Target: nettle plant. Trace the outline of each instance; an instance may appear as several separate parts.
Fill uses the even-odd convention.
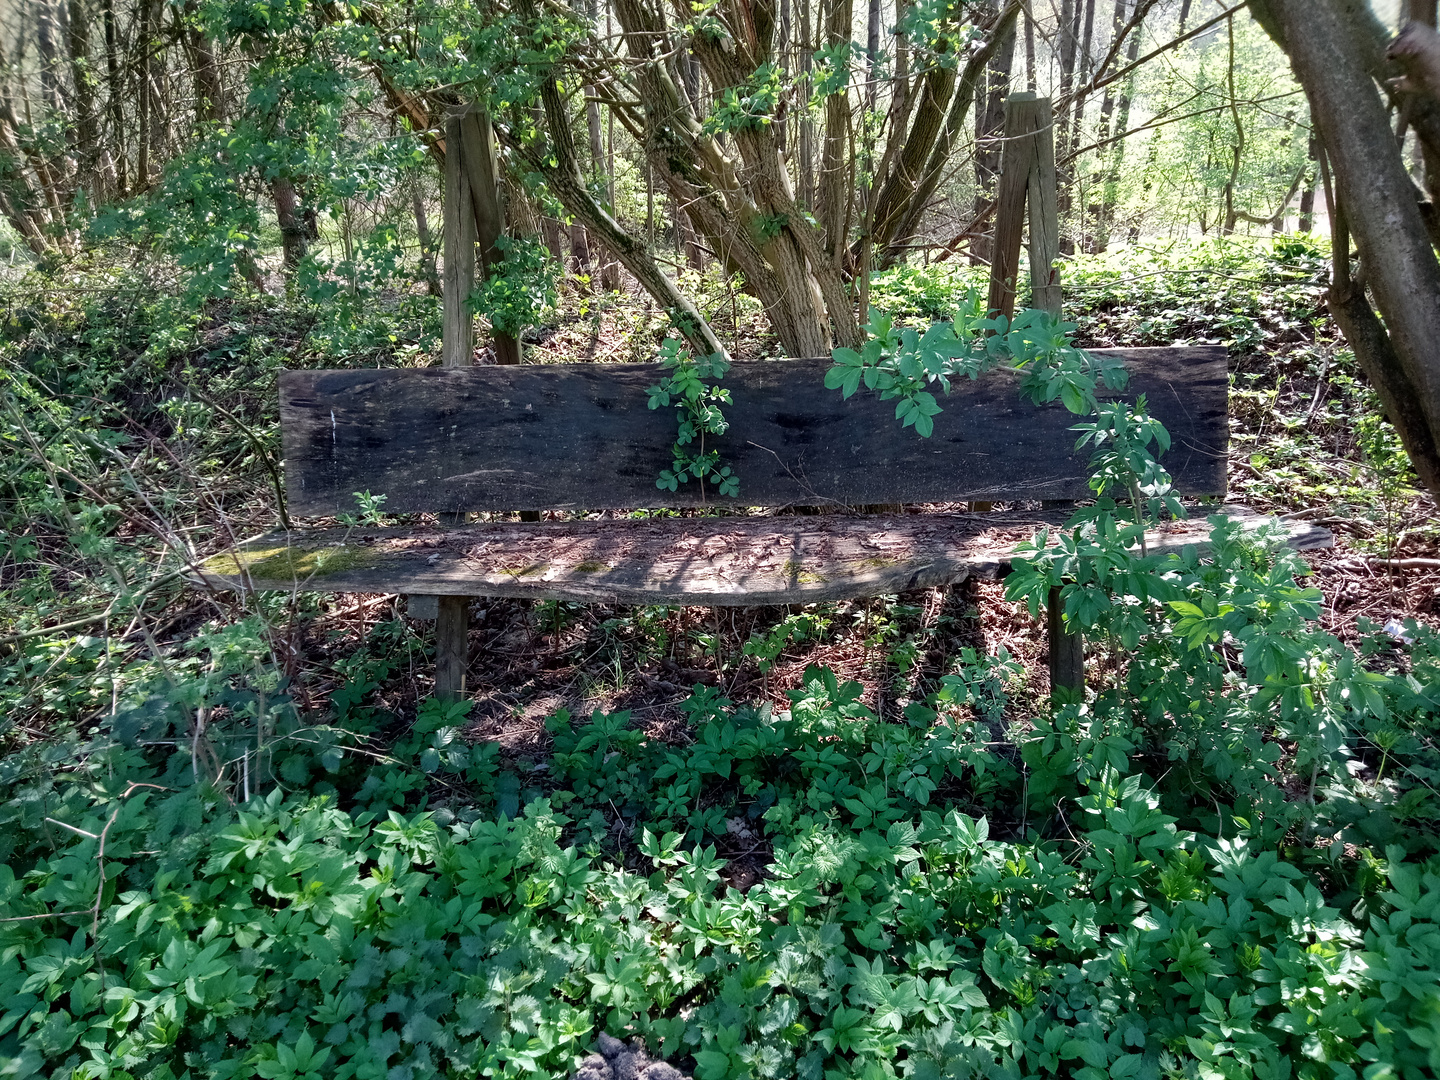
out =
[[[722,465],[718,450],[706,449],[706,437],[723,435],[730,427],[721,407],[732,402],[729,390],[706,381],[722,379],[730,364],[721,354],[697,359],[677,337],[668,337],[662,344],[659,361],[668,373],[657,384],[647,388],[649,409],[675,406],[678,425],[677,438],[672,447],[673,467],[660,473],[655,486],[663,490],[676,491],[681,484],[693,479],[700,482],[703,496],[705,478],[724,496],[738,496],[739,481],[729,465]]]

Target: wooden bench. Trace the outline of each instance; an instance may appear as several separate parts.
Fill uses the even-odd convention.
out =
[[[1074,416],[1058,405],[1038,409],[1020,397],[1013,377],[999,373],[957,384],[927,440],[898,425],[892,406],[862,393],[847,401],[822,386],[829,360],[736,362],[727,376],[729,432],[713,444],[740,479],[739,498],[725,499],[693,482],[672,493],[655,486],[676,435],[674,409],[648,409],[646,388],[658,380],[657,365],[571,365],[285,372],[279,380],[289,513],[323,518],[357,511],[356,492],[384,495],[385,514],[435,514],[460,523],[468,512],[565,511],[572,520],[337,527],[283,531],[256,538],[207,561],[198,578],[212,588],[408,594],[410,614],[437,618],[437,693],[463,693],[469,597],[732,606],[800,604],[884,594],[1005,575],[1013,546],[1043,524],[1060,525],[1070,511],[1041,504],[1089,497],[1086,451],[1075,451]],[[1116,349],[1132,371],[1127,399],[1143,393],[1174,439],[1164,460],[1183,496],[1220,498],[1226,493],[1227,386],[1224,348]],[[1197,522],[1174,522],[1149,539],[1151,552],[1204,543],[1204,513]],[[859,509],[976,502],[1030,504],[999,512],[855,512]],[[1329,546],[1329,532],[1303,523],[1291,526],[1289,541],[1298,548]],[[607,520],[573,520],[573,514],[640,508],[652,513]],[[1224,508],[1255,529],[1268,519],[1239,507]],[[1052,613],[1052,666],[1066,643]],[[831,509],[825,514],[777,514],[796,507]]]

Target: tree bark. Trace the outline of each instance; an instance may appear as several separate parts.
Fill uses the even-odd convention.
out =
[[[1312,135],[1309,140],[1308,157],[1309,164],[1307,176],[1302,183],[1297,227],[1299,232],[1310,233],[1313,229],[1316,192],[1318,181],[1318,168],[1317,164],[1318,146],[1316,139]]]
[[[428,294],[440,298],[443,294],[438,273],[434,240],[429,225],[422,186],[417,179],[412,188],[412,209],[416,224],[417,236],[421,250],[420,254],[422,273],[426,282]]]
[[[299,202],[293,182],[288,177],[277,177],[271,181],[270,188],[275,205],[277,219],[282,239],[283,263],[287,276],[291,274],[308,252],[308,230],[299,211]]]
[[[461,117],[459,147],[451,147],[447,140],[447,155],[457,148],[466,175],[475,225],[475,238],[481,261],[483,277],[490,277],[498,272],[504,256],[497,242],[505,230],[505,219],[496,160],[493,128],[488,112],[470,107]],[[515,336],[492,327],[493,342],[497,364],[514,365],[521,362],[519,339]]]
[[[815,208],[814,127],[809,108],[800,110],[799,132],[798,136],[800,161],[799,166],[800,189],[798,193],[799,204],[808,210]],[[807,95],[811,89],[813,43],[810,12],[811,0],[798,0],[800,8],[800,32],[801,36],[800,57],[801,85]]]
[[[1358,248],[1364,275],[1384,321],[1381,327],[1361,288],[1332,288],[1331,309],[1385,406],[1421,479],[1432,492],[1440,493],[1440,363],[1436,360],[1435,343],[1440,341],[1440,270],[1411,181],[1390,128],[1386,108],[1368,69],[1366,27],[1345,0],[1251,0],[1252,12],[1287,54],[1310,103],[1312,119],[1331,169],[1336,203],[1330,213],[1341,212]]]
[[[123,113],[124,96],[119,58],[119,41],[113,0],[102,0],[102,17],[105,41],[109,115],[111,128],[110,142],[114,149],[116,194],[123,199],[128,195],[125,127]]]
[[[976,144],[974,168],[976,192],[974,209],[978,217],[986,204],[994,200],[1002,160],[1004,115],[1005,101],[1009,94],[1016,34],[1013,20],[1004,32],[987,69],[985,94],[976,98]],[[993,253],[993,234],[979,234],[971,242],[972,262],[990,263]]]
[[[838,266],[841,253],[847,246],[847,216],[852,176],[848,153],[850,113],[848,90],[842,89],[826,97],[821,170],[819,181],[818,216],[824,232],[824,251]],[[852,22],[852,0],[828,0],[824,31],[825,45],[832,48],[849,42]]]

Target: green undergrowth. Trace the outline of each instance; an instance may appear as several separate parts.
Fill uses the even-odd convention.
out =
[[[1100,370],[1065,344],[1027,376],[1082,418],[1098,499],[1075,513],[1059,546],[1022,545],[1006,594],[1033,610],[1060,587],[1067,621],[1119,661],[1090,692],[1022,708],[1010,655],[962,651],[892,719],[875,715],[858,685],[812,667],[775,712],[697,687],[682,706],[689,724],[674,742],[646,735],[625,712],[548,718],[549,753],[525,757],[466,737],[467,706],[397,702],[390,688],[423,647],[399,619],[379,621],[349,654],[303,659],[292,635],[320,603],[271,593],[248,610],[187,609],[172,569],[206,530],[230,528],[270,482],[275,416],[252,390],[274,376],[282,352],[261,309],[234,303],[159,338],[172,314],[100,289],[61,308],[20,311],[6,331],[0,567],[6,633],[100,613],[93,623],[3,641],[0,682],[6,752],[0,767],[0,1075],[96,1079],[565,1076],[599,1031],[638,1036],[701,1079],[952,1077],[1420,1078],[1440,1071],[1440,747],[1440,635],[1422,625],[1362,626],[1358,651],[1318,628],[1322,599],[1299,556],[1215,521],[1210,554],[1146,555],[1139,538],[1174,498],[1150,448],[1166,441],[1142,409],[1094,400]],[[1296,334],[1319,273],[1314,248],[1216,246],[1173,256],[1184,273],[1148,276],[1134,250],[1071,282],[1143,343],[1142,309],[1157,333],[1238,342]],[[830,617],[811,610],[753,637],[740,654],[767,673],[790,643],[824,636]],[[1147,289],[1198,281],[1173,319]],[[914,665],[913,645],[871,629],[900,671]],[[920,279],[897,273],[874,294],[880,309]],[[1215,298],[1265,274],[1279,292]],[[304,363],[365,362],[359,354],[305,354]]]
[[[189,675],[131,688],[106,724],[4,758],[0,885],[0,1053],[7,1075],[67,1077],[381,1077],[566,1075],[600,1030],[638,1036],[700,1077],[1276,1077],[1424,1077],[1440,1065],[1440,870],[1434,829],[1440,636],[1411,623],[1400,641],[1376,632],[1358,655],[1319,631],[1298,556],[1247,542],[1217,518],[1214,563],[1128,556],[1155,574],[1108,607],[1093,576],[1075,592],[1077,619],[1134,644],[1125,684],[1043,710],[1001,732],[1009,659],[967,654],[937,692],[888,723],[861,703],[861,687],[813,667],[776,714],[698,687],[684,705],[692,740],[681,746],[647,737],[625,713],[551,716],[549,760],[522,759],[461,737],[468,705],[428,701],[400,728],[370,697],[397,659],[383,640],[352,663],[325,716],[306,714],[267,665],[257,620],[211,633]],[[1010,582],[1017,597],[1045,587],[1046,556],[1034,556]],[[745,860],[765,869],[745,891],[729,883]]]
[[[1077,341],[1084,346],[1165,346],[1177,344],[1224,344],[1236,355],[1331,335],[1322,295],[1328,280],[1329,243],[1321,237],[1291,235],[1272,239],[1234,238],[1157,242],[1119,246],[1102,255],[1076,255],[1061,262],[1065,317],[1079,324]],[[965,303],[967,289],[987,287],[988,268],[948,262],[925,266],[907,265],[883,272],[872,282],[871,303],[899,317],[952,318]],[[1028,274],[1022,273],[1020,293],[1028,291]]]

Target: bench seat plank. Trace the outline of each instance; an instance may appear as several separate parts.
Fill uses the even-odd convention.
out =
[[[1042,525],[1058,526],[1068,517],[1066,510],[959,514],[858,515],[662,518],[522,524],[486,523],[449,528],[338,528],[266,535],[206,561],[196,581],[215,589],[428,594],[647,604],[746,606],[809,603],[891,593],[955,583],[970,577],[993,580],[1008,573],[1012,548]],[[1146,539],[1152,553],[1203,545],[1209,526],[1203,519],[1170,523]],[[1288,543],[1300,550],[1331,546],[1331,533],[1307,522],[1291,523]],[[1273,519],[1239,506],[1223,508],[1252,531]]]
[[[677,422],[674,408],[648,409],[646,389],[663,375],[657,364],[573,364],[559,365],[283,372],[279,382],[289,510],[293,516],[331,516],[356,510],[355,492],[385,495],[388,513],[701,506],[732,502],[692,481],[673,493],[656,488],[657,475],[670,467]],[[830,359],[736,362],[722,383],[732,393],[728,433],[708,442],[739,479],[741,506],[841,505],[850,507],[933,502],[1087,499],[1089,450],[1076,450],[1075,417],[1057,403],[1038,409],[1020,396],[1015,375],[998,370],[975,380],[957,379],[929,438],[922,439],[895,420],[895,404],[864,392],[847,400],[822,385]],[[1174,440],[1163,461],[1183,495],[1224,497],[1228,439],[1226,350],[1219,346],[1105,350],[1126,359],[1132,379],[1124,398],[1143,394]]]

